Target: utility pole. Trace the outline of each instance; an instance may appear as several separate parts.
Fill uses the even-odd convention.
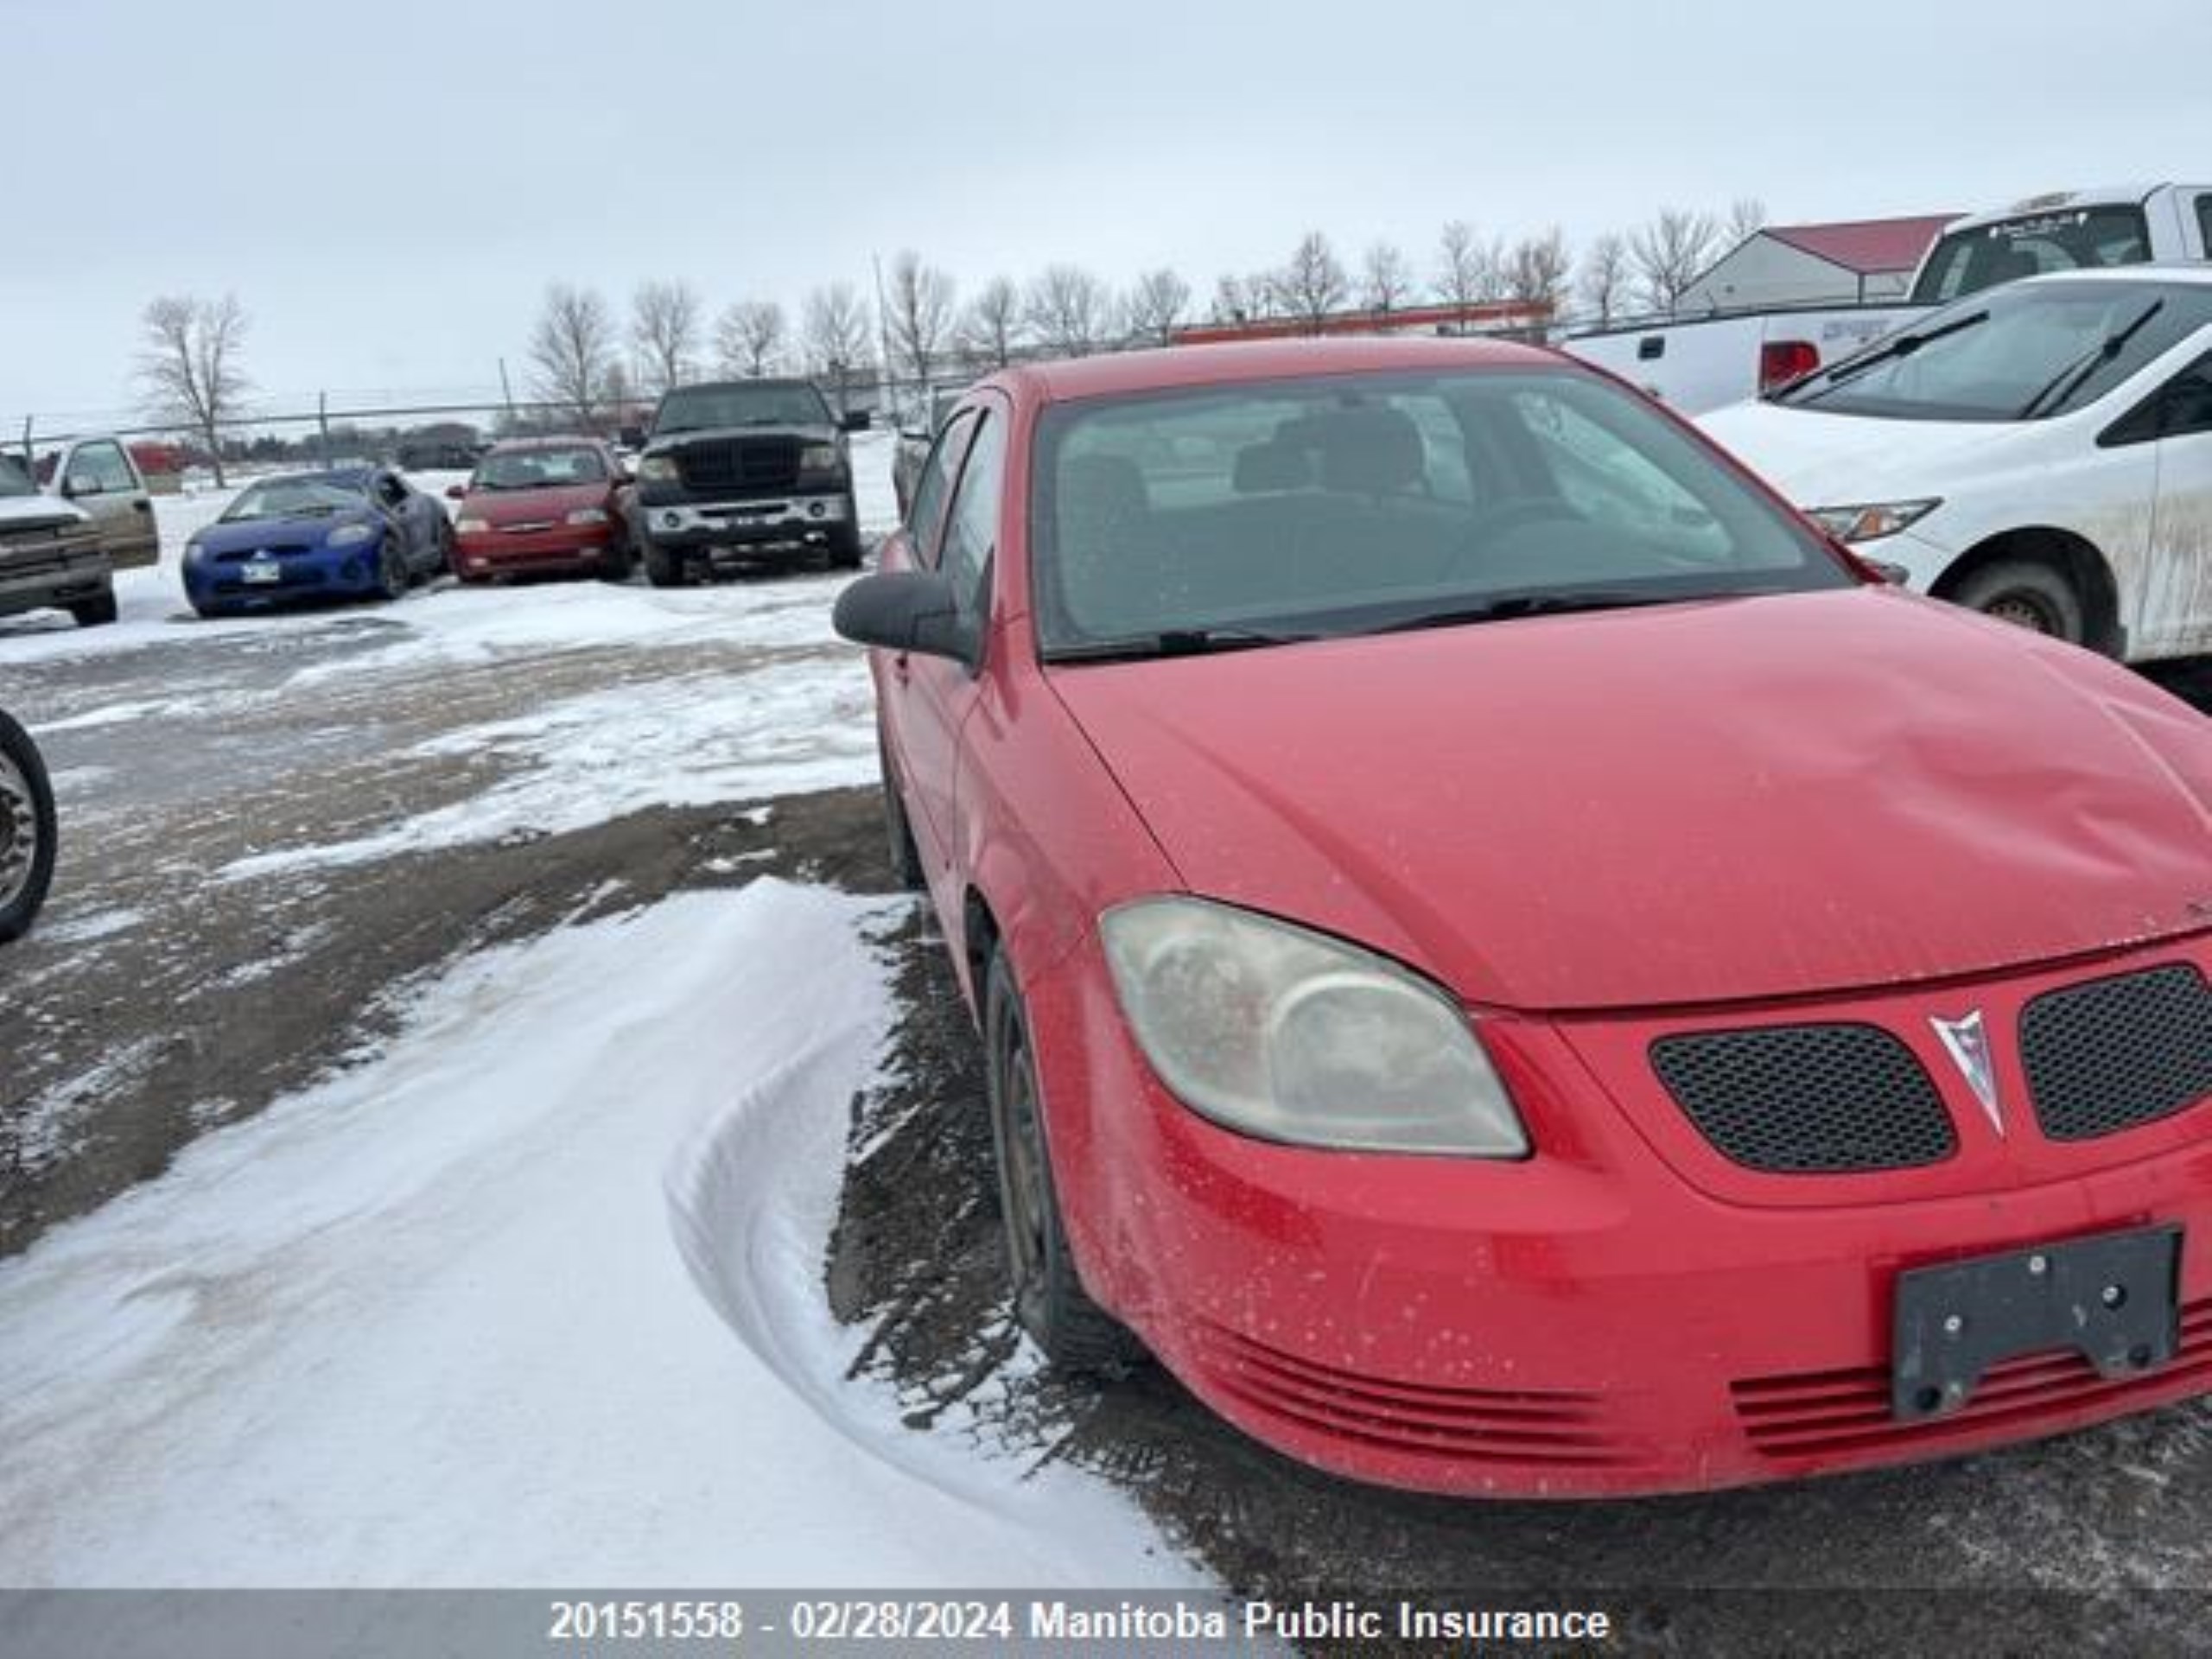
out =
[[[887,312],[880,255],[871,254],[874,270],[876,316],[879,337],[879,364],[877,374],[877,403],[882,403],[884,385],[890,375],[892,365]]]
[[[318,423],[322,465],[327,467],[331,464],[331,448],[329,425],[327,416],[327,394],[325,391],[318,392]]]
[[[505,407],[511,431],[516,421],[515,406],[505,359],[502,356],[497,359]]]

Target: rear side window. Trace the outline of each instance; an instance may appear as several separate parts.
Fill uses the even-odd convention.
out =
[[[938,560],[938,543],[947,497],[975,431],[976,418],[971,415],[961,416],[946,426],[938,437],[918,480],[908,510],[907,526],[917,561],[925,567],[935,569]]]
[[[126,493],[137,489],[137,481],[119,446],[111,442],[97,442],[80,447],[72,456],[67,482],[68,488],[83,493]]]
[[[2150,259],[2150,240],[2145,215],[2139,206],[2123,204],[2027,214],[1943,236],[1929,257],[1910,297],[1917,304],[1939,304],[2024,277],[2054,272],[2141,264]]]
[[[980,609],[982,578],[996,545],[1005,448],[1003,422],[986,416],[973,438],[942,538],[940,568],[965,609]]]

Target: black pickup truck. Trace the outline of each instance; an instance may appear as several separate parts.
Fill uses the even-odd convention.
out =
[[[809,380],[760,378],[678,386],[663,396],[637,467],[636,522],[648,579],[664,588],[734,566],[823,560],[832,569],[857,569],[863,555],[846,434],[868,427],[865,412],[836,417],[819,389]]]

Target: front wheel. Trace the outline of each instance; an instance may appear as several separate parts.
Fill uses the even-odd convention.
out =
[[[1946,595],[1955,603],[2043,634],[2079,645],[2087,640],[2086,607],[2071,578],[2056,566],[2039,559],[2024,558],[1994,561],[1972,572]]]
[[[879,726],[878,744],[883,795],[882,806],[888,851],[894,874],[901,887],[918,891],[925,887],[926,874],[899,791],[898,778]]]
[[[645,566],[649,584],[656,588],[671,588],[682,585],[685,574],[683,561],[680,554],[650,542],[645,550]]]
[[[68,608],[74,621],[82,628],[113,624],[118,620],[118,602],[111,588],[93,598],[72,604]]]
[[[10,716],[0,713],[0,943],[17,938],[29,929],[46,899],[53,874],[57,843],[56,817],[50,783],[41,758],[26,731]]]
[[[853,507],[848,503],[848,522],[833,526],[828,533],[827,563],[830,568],[835,569],[858,569],[861,564],[865,549],[860,530],[851,516]]]
[[[395,537],[387,536],[381,543],[378,557],[377,592],[384,600],[395,601],[404,596],[410,584],[410,573],[406,556]]]
[[[1069,1246],[1049,1154],[1045,1115],[1027,1014],[1004,951],[995,949],[987,974],[984,1021],[988,1091],[996,1154],[1007,1264],[1016,1320],[1052,1364],[1075,1374],[1114,1375],[1126,1372],[1143,1353],[1133,1335],[1091,1300],[1078,1280]]]

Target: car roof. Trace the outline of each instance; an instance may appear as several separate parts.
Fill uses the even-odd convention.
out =
[[[553,448],[602,447],[605,440],[589,435],[543,435],[497,441],[487,454],[505,454]]]
[[[307,470],[270,474],[249,480],[245,487],[264,484],[311,482],[331,482],[345,485],[361,485],[383,468],[365,465],[352,467]]]
[[[1945,227],[1942,235],[1948,237],[2014,219],[2117,206],[2141,206],[2156,192],[2167,187],[2167,181],[2129,182],[2082,189],[2056,191],[2034,194],[1998,208],[1961,218]]]
[[[1466,369],[1471,367],[1562,367],[1567,361],[1548,350],[1491,339],[1379,335],[1226,342],[1149,349],[1017,366],[996,377],[1041,402],[1052,403],[1216,385],[1320,375]]]

